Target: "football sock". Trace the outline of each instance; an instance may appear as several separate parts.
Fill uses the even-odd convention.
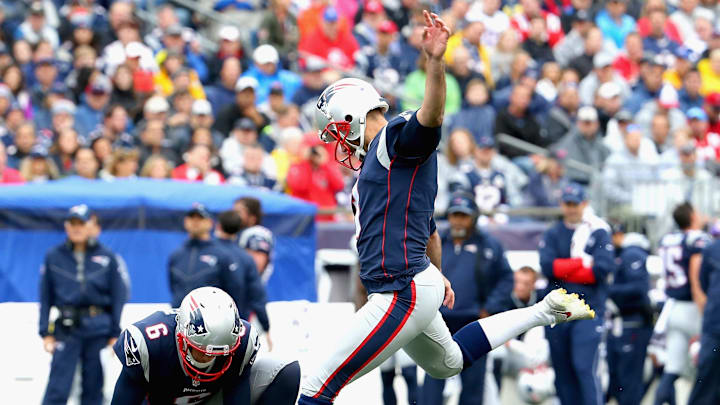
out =
[[[393,384],[394,379],[396,375],[394,367],[393,369],[386,371],[381,371],[381,377],[383,385],[383,401],[384,405],[396,405],[397,402]]]
[[[401,372],[406,383],[408,392],[408,403],[412,405],[418,403],[418,395],[417,372],[417,367],[415,365],[402,368]]]

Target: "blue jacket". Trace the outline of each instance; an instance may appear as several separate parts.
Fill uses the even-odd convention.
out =
[[[704,249],[702,262],[699,276],[701,288],[707,294],[707,301],[704,311],[702,332],[720,335],[720,240],[717,240]]]
[[[93,306],[102,307],[105,313],[93,317],[83,316],[74,331],[86,337],[97,336],[116,337],[120,332],[120,319],[122,310],[127,298],[127,287],[115,254],[97,241],[90,241],[86,250],[82,264],[77,262],[70,242],[66,241],[52,249],[46,255],[40,278],[40,309],[39,332],[42,337],[53,334],[49,329],[49,312],[51,307],[84,307]]]
[[[556,288],[564,288],[569,292],[578,293],[595,311],[602,318],[608,293],[608,277],[615,272],[616,267],[615,262],[614,251],[608,231],[602,229],[594,230],[584,251],[593,257],[594,264],[592,269],[596,282],[592,284],[580,284],[568,282],[555,277],[553,270],[554,263],[556,259],[570,258],[570,248],[574,229],[568,228],[563,221],[559,221],[543,234],[539,249],[541,270],[548,280],[547,292]]]
[[[217,242],[227,249],[228,253],[232,256],[236,266],[231,272],[229,282],[232,286],[227,289],[241,295],[237,297],[233,296],[239,310],[241,318],[248,319],[251,312],[255,312],[260,323],[264,330],[268,331],[270,327],[266,309],[267,300],[265,288],[252,258],[244,249],[239,246],[237,239],[218,239]]]
[[[634,114],[640,111],[644,104],[649,101],[653,99],[659,95],[659,91],[651,92],[642,81],[641,79],[632,89],[632,92],[629,98],[625,101],[624,106],[627,110]]]
[[[698,95],[694,98],[690,96],[685,88],[683,88],[678,91],[678,97],[681,111],[685,113],[691,108],[695,107],[702,108],[704,103],[704,99],[702,95]]]
[[[282,70],[278,64],[278,68],[273,75],[268,75],[264,73],[256,66],[251,67],[243,76],[249,76],[255,78],[258,82],[259,86],[256,90],[256,104],[261,104],[267,101],[273,83],[278,82],[282,85],[283,93],[286,102],[290,102],[294,94],[302,84],[300,77],[294,72],[283,69]]]
[[[236,278],[237,265],[225,247],[216,240],[206,240],[188,239],[180,248],[171,254],[168,263],[168,270],[169,282],[172,298],[171,305],[176,308],[180,306],[183,298],[192,290],[203,286],[211,286],[219,288],[228,293],[235,301],[240,309],[239,303],[243,302],[245,291],[240,287],[245,283],[240,283]]]
[[[75,128],[77,129],[79,137],[85,139],[89,138],[89,134],[100,127],[102,125],[104,117],[104,110],[94,110],[88,104],[84,103],[78,107],[75,116]]]
[[[465,106],[457,113],[449,117],[447,133],[451,133],[458,128],[464,128],[470,130],[474,137],[475,143],[484,136],[494,137],[495,110],[489,103],[481,106]]]
[[[622,247],[616,250],[617,271],[614,277],[614,282],[608,287],[609,298],[616,304],[625,320],[641,320],[650,315],[649,284],[649,276],[646,266],[648,256],[649,243],[645,237],[639,234],[629,233],[625,237]]]
[[[455,245],[448,231],[442,236],[443,275],[451,282],[456,297],[454,309],[443,307],[440,310],[452,333],[458,330],[468,323],[478,319],[481,310],[485,310],[490,314],[499,313],[512,307],[511,294],[513,287],[513,273],[505,256],[504,248],[496,238],[481,230],[476,230],[471,236],[460,245]]]
[[[229,105],[235,104],[236,98],[236,94],[234,88],[227,88],[222,85],[223,84],[219,82],[214,85],[205,88],[207,100],[211,103],[213,114],[216,117],[222,109]]]

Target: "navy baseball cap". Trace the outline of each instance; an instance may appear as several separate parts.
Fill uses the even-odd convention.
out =
[[[494,138],[490,136],[484,135],[479,138],[477,142],[477,146],[480,148],[494,148],[496,144]]]
[[[203,204],[199,203],[195,202],[197,203],[193,203],[192,207],[187,211],[185,216],[187,217],[189,216],[198,215],[202,217],[207,219],[211,218],[211,216],[209,212],[205,207]]]
[[[261,252],[270,255],[273,249],[273,243],[272,234],[265,228],[256,226],[249,228],[242,233],[239,243],[241,247],[252,251]]]
[[[586,200],[585,191],[583,186],[577,183],[571,183],[563,188],[561,198],[563,202],[568,203],[574,203],[578,204]]]
[[[90,221],[91,212],[87,205],[81,204],[82,205],[77,205],[70,208],[66,217],[66,220],[78,219],[84,222]]]
[[[455,213],[462,213],[468,215],[473,216],[478,214],[478,208],[474,200],[473,196],[467,193],[462,192],[458,192],[451,195],[451,198],[448,206],[447,213],[449,215]]]

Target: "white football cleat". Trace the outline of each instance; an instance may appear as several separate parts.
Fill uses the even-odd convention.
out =
[[[555,317],[555,323],[561,323],[574,320],[595,319],[595,311],[590,308],[577,294],[568,294],[566,290],[561,287],[550,292],[542,301],[546,307],[546,312]]]

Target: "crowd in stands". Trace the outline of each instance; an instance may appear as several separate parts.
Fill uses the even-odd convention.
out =
[[[346,75],[369,79],[390,103],[389,115],[420,107],[425,85],[425,55],[420,50],[424,8],[437,12],[453,29],[446,55],[447,98],[441,148],[439,210],[444,209],[449,191],[468,188],[489,220],[503,221],[492,213],[505,206],[557,206],[563,186],[571,180],[585,185],[598,180],[612,204],[629,204],[634,183],[661,179],[680,183],[681,195],[692,195],[693,183],[714,179],[720,148],[720,3],[716,0],[453,0],[246,0],[202,0],[196,5],[213,10],[234,24],[219,22],[170,2],[134,0],[0,0],[0,183],[42,182],[70,176],[109,181],[139,177],[249,186],[289,193],[327,208],[347,205],[355,174],[334,163],[335,146],[320,143],[312,120],[317,96],[330,83]],[[539,155],[521,146],[499,141],[499,133],[551,151]]]

